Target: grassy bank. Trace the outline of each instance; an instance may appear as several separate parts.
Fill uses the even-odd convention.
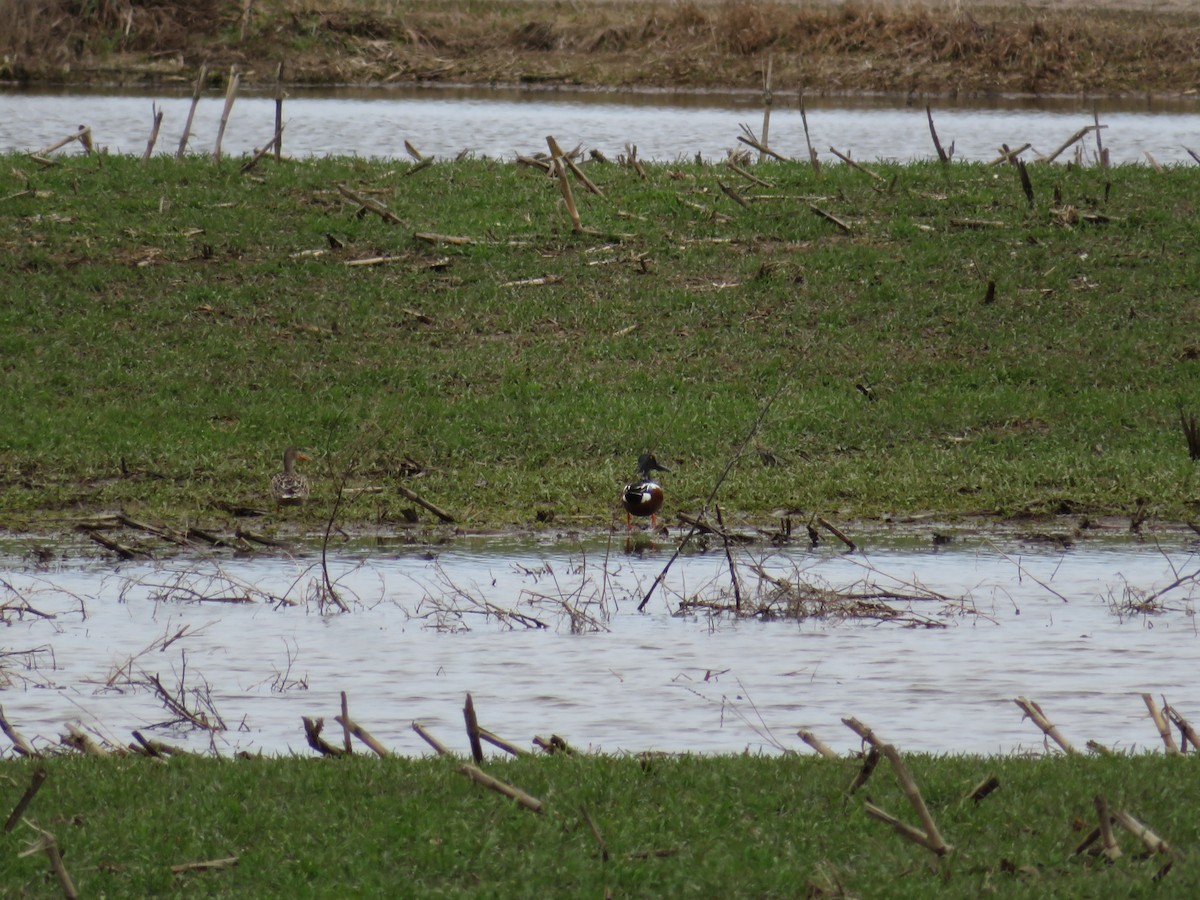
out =
[[[304,83],[425,82],[760,89],[768,59],[778,91],[1000,94],[1179,94],[1195,89],[1200,73],[1195,47],[1200,15],[1185,3],[1132,2],[1032,4],[983,0],[780,2],[753,0],[695,0],[650,4],[610,0],[567,4],[524,0],[436,0],[432,2],[275,0],[250,4],[229,0],[192,0],[176,3],[111,0],[32,3],[0,0],[0,78],[31,82],[189,82],[203,63],[216,73],[238,64],[246,80],[271,81],[282,61],[288,79]]]
[[[709,759],[556,758],[492,763],[485,768],[544,801],[544,813],[535,815],[468,781],[444,760],[176,760],[162,766],[139,760],[57,759],[46,764],[50,775],[24,817],[54,835],[80,895],[118,897],[200,893],[219,896],[474,895],[500,896],[843,897],[966,897],[996,893],[1005,897],[1192,896],[1200,888],[1194,759],[1144,756],[1112,759],[913,757],[906,760],[941,834],[955,849],[940,860],[864,813],[864,799],[908,821],[917,821],[893,775],[883,763],[859,793],[847,795],[859,761],[747,757]],[[1168,855],[1148,855],[1129,831],[1115,830],[1123,855],[1111,863],[1087,853],[1071,855],[1098,820],[1093,800],[1098,795],[1140,820],[1174,848]],[[3,837],[0,877],[8,896],[61,897],[44,855],[17,856],[37,835],[25,824]],[[32,764],[0,763],[5,809],[12,808],[29,781]],[[236,865],[172,873],[171,866],[233,857]],[[998,779],[1000,788],[979,802],[963,798],[989,775]],[[605,854],[580,808],[596,826]]]
[[[586,233],[573,233],[558,184],[535,168],[484,160],[438,163],[410,174],[410,163],[336,159],[263,165],[242,175],[240,162],[69,156],[48,169],[13,155],[0,160],[0,352],[6,385],[0,399],[0,521],[16,529],[122,508],[151,519],[210,523],[228,504],[267,508],[269,479],[289,443],[307,449],[315,502],[287,516],[315,523],[326,517],[339,484],[362,490],[342,510],[343,521],[401,523],[413,506],[396,488],[415,489],[472,528],[607,525],[639,451],[651,447],[668,467],[666,515],[698,508],[772,396],[752,450],[733,469],[717,497],[730,514],[769,520],[780,510],[865,518],[932,510],[950,515],[1128,515],[1140,497],[1150,514],[1179,522],[1195,516],[1200,495],[1180,423],[1180,408],[1200,412],[1200,278],[1193,263],[1200,178],[1192,168],[1030,166],[1032,205],[1013,166],[876,165],[877,179],[845,166],[760,165],[755,185],[722,166],[680,165],[586,167],[603,197],[574,188]],[[338,184],[387,205],[396,221],[358,212]]]

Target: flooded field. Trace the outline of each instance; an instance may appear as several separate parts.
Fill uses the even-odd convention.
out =
[[[461,706],[471,691],[481,725],[525,747],[536,736],[560,735],[574,746],[607,752],[655,750],[713,753],[804,748],[795,732],[805,727],[839,751],[858,747],[840,718],[854,715],[908,751],[1003,753],[1042,749],[1042,735],[1012,702],[1021,695],[1034,699],[1080,748],[1088,739],[1123,750],[1161,747],[1139,694],[1163,696],[1193,722],[1200,714],[1200,692],[1188,664],[1200,643],[1194,613],[1200,567],[1196,542],[1178,535],[1161,541],[1093,540],[1069,548],[1040,541],[965,537],[932,549],[929,540],[884,543],[850,554],[836,548],[738,551],[735,562],[744,609],[767,608],[783,582],[806,586],[822,614],[804,618],[741,616],[705,607],[733,604],[731,570],[722,551],[681,555],[639,613],[637,608],[671,557],[670,542],[629,554],[600,540],[573,545],[470,539],[442,548],[345,548],[326,563],[342,611],[330,599],[318,548],[294,556],[195,558],[123,563],[81,558],[36,562],[13,546],[0,562],[0,601],[6,626],[0,701],[9,722],[40,745],[54,745],[70,721],[120,744],[135,730],[170,742],[220,752],[308,753],[300,717],[324,717],[339,740],[340,691],[348,695],[351,716],[395,753],[429,752],[410,724],[417,719],[454,750],[466,751]],[[212,727],[196,728],[167,698]]]
[[[444,159],[463,153],[502,159],[546,151],[545,136],[553,134],[566,149],[577,143],[615,158],[631,143],[646,160],[723,159],[729,151],[748,149],[738,140],[743,123],[759,134],[762,122],[761,98],[756,93],[630,93],[462,88],[345,88],[293,91],[284,104],[284,152],[295,157],[338,155],[407,159],[404,142],[409,140],[420,153]],[[1015,148],[1030,143],[1029,158],[1054,152],[1078,130],[1101,121],[1100,140],[1114,163],[1147,163],[1146,152],[1159,163],[1194,162],[1186,148],[1200,149],[1200,112],[1193,97],[1172,102],[1133,99],[1117,102],[1070,98],[1007,100],[999,98],[986,104],[934,100],[933,111],[941,142],[960,160],[993,160],[1002,144]],[[140,155],[145,149],[155,109],[164,115],[156,152],[175,154],[190,107],[190,90],[171,94],[160,89],[156,93],[29,91],[0,91],[0,151],[36,151],[87,125],[96,144],[115,152]],[[897,97],[820,97],[805,101],[811,141],[821,159],[834,163],[831,147],[858,160],[936,158],[923,102]],[[269,141],[274,133],[274,99],[247,94],[235,101],[222,144],[225,154],[248,154]],[[795,159],[807,160],[807,145],[797,95],[780,93],[775,98],[769,136],[772,148]],[[223,96],[213,95],[202,99],[191,130],[190,152],[212,152],[223,107]],[[1088,162],[1098,149],[1094,133],[1078,146]]]

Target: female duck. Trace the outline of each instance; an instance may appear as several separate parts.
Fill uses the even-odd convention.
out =
[[[277,507],[287,505],[299,505],[309,498],[310,491],[309,483],[305,476],[295,471],[295,462],[300,461],[308,461],[309,457],[295,447],[288,447],[284,453],[283,460],[283,471],[274,475],[271,484],[271,492]]]

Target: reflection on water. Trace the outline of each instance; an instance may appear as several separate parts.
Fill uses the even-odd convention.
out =
[[[556,732],[575,745],[609,752],[646,750],[721,752],[801,746],[794,732],[804,726],[841,751],[858,746],[840,718],[855,715],[905,750],[999,752],[1040,747],[1040,736],[1012,701],[1029,696],[1080,746],[1088,739],[1123,748],[1153,748],[1158,740],[1138,694],[1163,695],[1187,717],[1200,719],[1200,689],[1186,664],[1195,654],[1196,550],[1180,541],[1169,549],[1095,545],[1055,552],[1013,545],[955,544],[936,553],[901,546],[847,557],[828,551],[743,558],[742,590],[755,590],[754,562],[773,576],[845,588],[871,585],[911,594],[943,594],[954,602],[914,600],[911,607],[947,627],[908,629],[876,620],[779,622],[671,615],[685,597],[715,597],[729,587],[722,553],[683,557],[642,615],[635,607],[667,560],[668,550],[605,559],[605,549],[462,546],[436,553],[344,553],[329,568],[351,613],[322,615],[317,604],[320,573],[318,557],[122,564],[78,563],[42,570],[11,560],[0,568],[0,602],[7,602],[4,713],[23,734],[54,742],[67,721],[81,721],[124,744],[134,728],[198,748],[209,746],[204,733],[152,728],[171,717],[145,683],[152,674],[196,708],[206,699],[230,728],[214,738],[215,749],[306,753],[300,716],[334,718],[347,691],[352,715],[384,744],[405,755],[427,751],[409,724],[418,718],[452,748],[465,753],[461,711],[465,692],[472,692],[482,725],[520,744]],[[1168,586],[1189,575],[1160,599],[1166,610],[1153,615],[1117,614],[1120,604]],[[54,618],[15,611],[22,603]]]
[[[737,140],[743,122],[757,131],[762,121],[757,94],[617,93],[450,88],[295,89],[284,106],[286,153],[295,156],[355,155],[384,158],[405,157],[404,140],[409,140],[424,154],[447,159],[463,151],[503,159],[546,150],[545,136],[553,134],[564,147],[579,143],[614,157],[630,142],[646,160],[722,159],[730,149],[745,149]],[[957,160],[991,160],[1003,143],[1015,148],[1029,141],[1035,152],[1051,153],[1098,113],[1105,128],[1101,137],[1114,162],[1144,162],[1147,150],[1160,162],[1193,162],[1185,147],[1200,148],[1200,118],[1195,99],[1099,101],[1060,98],[1056,100],[989,100],[986,105],[940,99],[932,103],[940,139],[947,148],[953,143]],[[155,108],[165,111],[157,151],[175,153],[190,104],[190,93],[181,87],[175,94],[163,88],[153,93],[0,91],[0,151],[32,151],[51,144],[84,124],[91,126],[95,141],[115,152],[140,154],[144,150]],[[831,146],[858,159],[927,159],[935,156],[922,101],[909,105],[903,97],[807,98],[806,104],[812,141],[821,158],[832,161]],[[274,134],[274,100],[247,94],[235,102],[222,148],[233,155],[250,153]],[[795,97],[777,96],[770,129],[772,147],[797,158],[807,159],[803,127]],[[211,152],[224,100],[215,93],[200,102],[189,147],[194,152]],[[1095,153],[1095,139],[1084,141],[1086,161]]]

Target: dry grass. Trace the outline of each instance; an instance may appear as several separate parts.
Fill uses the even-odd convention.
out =
[[[34,3],[23,0],[0,0],[0,51],[4,56],[5,67],[18,72],[41,68],[58,69],[97,51],[144,52],[150,53],[184,47],[192,35],[210,33],[221,21],[220,13],[230,5],[219,0],[185,0],[178,2],[163,0],[50,0]]]
[[[942,92],[1067,92],[1182,91],[1200,81],[1200,12],[1181,10],[1172,12],[1010,5],[862,2],[806,4],[744,0],[691,0],[649,5],[616,1],[566,5],[515,0],[481,4],[460,0],[422,3],[285,0],[257,6],[244,44],[239,37],[240,3],[209,0],[169,3],[158,0],[54,0],[46,5],[0,0],[0,51],[11,74],[32,79],[58,74],[69,63],[75,76],[137,65],[127,58],[106,61],[106,54],[182,54],[185,65],[243,63],[253,68],[264,59],[286,58],[293,76],[302,81],[348,80],[559,82],[637,86],[758,86],[765,56],[771,54],[776,86],[814,91],[863,90]]]

